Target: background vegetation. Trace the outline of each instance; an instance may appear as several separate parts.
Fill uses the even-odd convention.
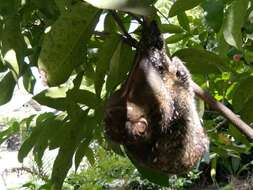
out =
[[[236,113],[246,122],[252,125],[253,117],[253,1],[249,0],[142,0],[116,0],[112,1],[72,0],[0,0],[0,90],[0,105],[6,104],[12,97],[14,89],[18,81],[22,82],[28,93],[35,94],[32,98],[41,104],[58,110],[57,114],[53,113],[46,113],[35,115],[18,122],[13,122],[8,129],[0,133],[0,143],[19,131],[21,126],[25,126],[28,132],[19,151],[18,159],[22,162],[29,152],[33,153],[34,159],[38,166],[42,166],[44,152],[47,148],[51,150],[58,149],[58,154],[54,162],[50,178],[41,189],[61,189],[63,181],[77,188],[86,185],[95,188],[94,184],[102,184],[101,189],[106,183],[100,182],[106,178],[103,172],[110,172],[108,182],[115,178],[111,167],[117,167],[116,175],[119,179],[122,171],[132,182],[136,177],[147,178],[159,185],[172,186],[171,178],[158,178],[142,171],[136,175],[134,165],[129,164],[127,158],[120,158],[109,152],[113,151],[122,155],[124,150],[105,139],[103,133],[103,108],[106,100],[125,79],[132,65],[135,52],[132,39],[140,40],[142,16],[146,16],[157,21],[164,35],[171,55],[176,55],[182,59],[191,72],[195,81],[204,88],[208,89],[212,95]],[[211,183],[220,184],[228,182],[231,175],[246,177],[252,175],[253,154],[252,143],[224,118],[199,100],[199,111],[203,118],[203,122],[211,141],[210,152],[205,158],[191,179],[198,178],[201,183],[207,184]],[[72,165],[77,169],[84,156],[95,169],[85,169],[79,176],[71,175],[66,179],[68,172]],[[38,68],[42,78],[49,87],[45,90],[37,94],[33,93],[36,80],[34,72]],[[110,162],[115,162],[118,166],[111,166],[103,170],[104,156],[98,156],[102,150],[96,146],[105,148],[108,152]],[[177,181],[180,185],[174,188],[185,188],[189,182],[187,175]],[[98,179],[99,183],[93,180]]]

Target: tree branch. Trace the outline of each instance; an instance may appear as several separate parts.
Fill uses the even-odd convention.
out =
[[[231,110],[221,103],[217,101],[206,91],[205,91],[201,88],[195,83],[193,81],[192,86],[196,95],[202,99],[214,109],[220,113],[226,118],[235,126],[245,135],[251,140],[253,140],[253,129],[243,121],[234,113]]]

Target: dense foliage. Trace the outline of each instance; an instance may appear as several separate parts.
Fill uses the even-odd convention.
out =
[[[135,50],[132,46],[132,39],[139,40],[143,15],[158,22],[163,33],[171,55],[180,57],[192,73],[194,80],[203,87],[208,89],[215,98],[222,102],[241,117],[248,124],[253,123],[253,17],[253,1],[249,0],[152,0],[147,1],[121,0],[107,1],[99,0],[95,1],[89,0],[44,0],[0,0],[0,90],[0,105],[6,104],[12,97],[17,81],[22,81],[24,87],[29,93],[33,94],[36,81],[33,71],[38,68],[44,81],[49,87],[38,94],[34,94],[33,99],[41,104],[58,110],[57,114],[47,113],[36,116],[32,116],[10,126],[7,130],[0,133],[0,143],[19,130],[20,124],[24,125],[31,131],[21,147],[18,158],[22,162],[31,150],[38,165],[42,164],[45,149],[59,149],[53,168],[51,180],[47,183],[55,189],[60,189],[73,163],[77,169],[84,156],[93,164],[97,161],[90,144],[94,142],[102,146],[109,147],[118,153],[122,154],[121,148],[105,140],[103,133],[103,111],[105,102],[108,97],[125,79],[133,61]],[[211,141],[210,154],[205,157],[211,161],[203,173],[211,176],[214,182],[227,175],[246,175],[252,168],[252,143],[232,125],[217,112],[211,109],[199,100],[199,111],[203,118],[203,122]],[[150,174],[147,176],[143,170],[143,175],[156,182],[162,184],[169,179],[163,177],[158,179]]]

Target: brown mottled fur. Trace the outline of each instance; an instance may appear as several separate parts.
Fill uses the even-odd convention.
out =
[[[191,85],[191,77],[189,72],[182,62],[177,58],[169,59],[166,54],[163,46],[159,46],[164,42],[160,36],[158,43],[145,44],[145,40],[142,40],[136,60],[136,65],[134,69],[131,73],[125,85],[110,98],[106,107],[105,128],[106,135],[112,140],[124,145],[129,156],[132,160],[136,161],[144,167],[160,172],[168,174],[179,174],[190,170],[208,149],[209,143],[208,139],[201,125],[196,109],[194,99],[194,94]]]

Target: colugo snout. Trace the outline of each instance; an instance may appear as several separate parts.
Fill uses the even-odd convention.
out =
[[[144,29],[141,41],[140,41],[135,61],[135,65],[130,73],[128,78],[124,85],[110,97],[106,105],[105,126],[106,135],[112,140],[124,146],[130,159],[133,160],[146,168],[167,174],[180,174],[190,170],[208,149],[209,141],[200,122],[196,109],[193,90],[191,86],[191,75],[180,59],[176,57],[170,59],[167,55],[164,46],[164,41],[156,24],[152,23]]]

